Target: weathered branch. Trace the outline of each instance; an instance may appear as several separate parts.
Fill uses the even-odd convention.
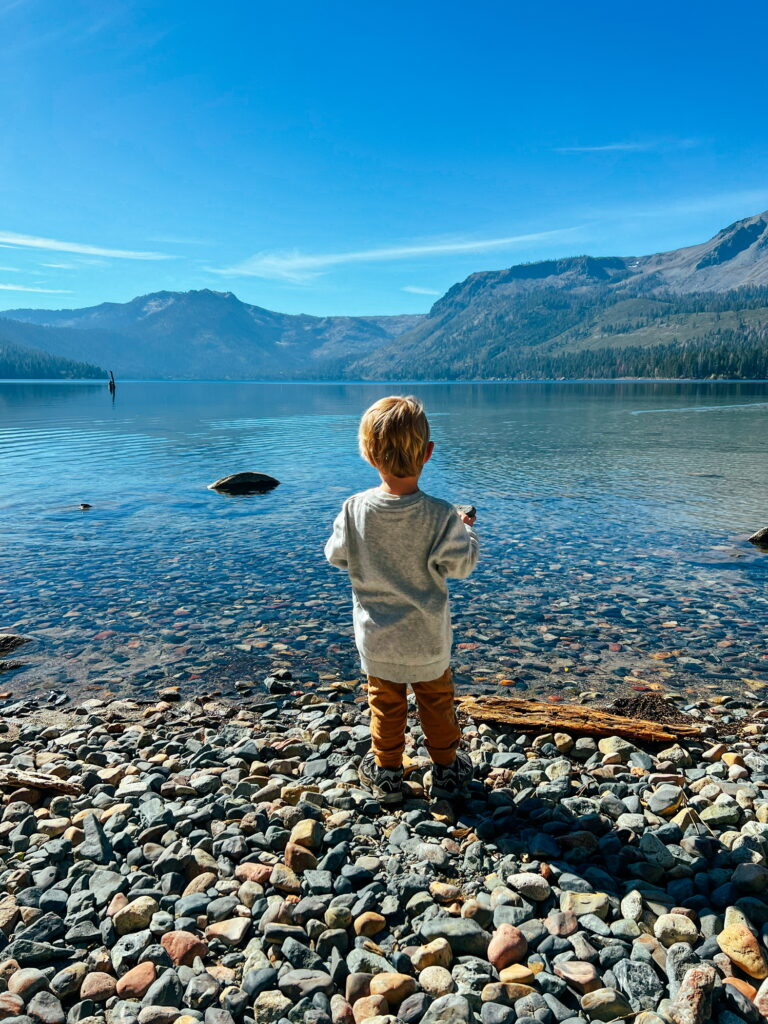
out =
[[[465,696],[457,698],[458,709],[476,721],[509,725],[521,732],[533,732],[558,731],[604,737],[614,735],[649,742],[667,742],[682,738],[701,737],[701,729],[694,725],[671,723],[658,724],[650,721],[611,714],[602,710],[586,708],[580,705],[560,703],[552,704],[536,701],[487,695],[478,697]]]
[[[20,769],[7,766],[0,766],[0,788],[14,788],[18,786],[26,786],[41,790],[49,790],[70,795],[79,795],[82,791],[82,787],[76,783],[65,781],[53,775],[32,770]]]

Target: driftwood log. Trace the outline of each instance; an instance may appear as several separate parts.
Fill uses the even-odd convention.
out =
[[[562,703],[554,704],[530,700],[493,696],[457,697],[458,709],[476,721],[508,725],[522,733],[556,731],[603,737],[614,735],[647,742],[668,742],[683,738],[701,737],[701,729],[693,725],[670,723],[660,724],[638,718],[624,717],[596,709],[590,709],[579,705]]]
[[[62,793],[68,795],[79,795],[83,789],[78,784],[63,780],[53,775],[31,770],[24,770],[6,766],[0,766],[0,788],[14,788],[24,786],[40,790],[47,790]]]

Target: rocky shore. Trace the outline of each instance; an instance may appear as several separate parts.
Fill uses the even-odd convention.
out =
[[[557,732],[531,736],[465,721],[464,738],[476,766],[476,781],[462,806],[427,802],[422,784],[428,764],[416,729],[407,752],[408,794],[401,810],[385,810],[358,785],[356,766],[370,741],[362,693],[348,684],[294,692],[288,673],[268,681],[260,701],[185,700],[173,689],[153,703],[89,700],[67,713],[0,701],[0,1019],[6,1024],[359,1024],[575,1024],[626,1019],[639,1024],[759,1024],[768,1011],[768,706],[740,701],[664,705],[702,725],[702,737],[652,750],[617,737],[596,739]]]

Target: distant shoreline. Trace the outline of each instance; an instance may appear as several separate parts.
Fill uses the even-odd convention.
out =
[[[118,378],[118,384],[191,384],[196,383],[221,384],[344,385],[369,385],[384,384],[407,385],[466,384],[577,384],[600,383],[694,383],[708,384],[768,383],[768,378],[738,378],[615,377],[611,378],[472,378],[450,379],[433,378],[427,379],[307,379],[257,378],[228,379],[214,378]],[[0,384],[86,384],[97,387],[107,386],[108,378],[101,379],[85,378],[78,379],[44,378],[0,378]]]

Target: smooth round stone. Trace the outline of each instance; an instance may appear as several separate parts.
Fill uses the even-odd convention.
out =
[[[510,965],[499,972],[499,981],[505,984],[519,984],[531,986],[535,985],[536,976],[532,970],[526,965],[517,963]]]
[[[679,810],[685,798],[685,793],[681,787],[669,783],[665,783],[660,786],[647,797],[647,805],[649,809],[653,813],[663,817],[671,817]]]
[[[14,972],[8,980],[7,987],[9,992],[15,995],[23,996],[25,1000],[29,1000],[35,993],[48,988],[48,978],[43,972],[35,968],[23,968]]]
[[[695,924],[687,917],[680,914],[670,913],[660,915],[654,925],[654,935],[664,947],[668,947],[676,943],[684,942],[695,944],[698,937],[698,930]]]
[[[355,1024],[360,1024],[371,1019],[387,1015],[389,1011],[389,1006],[387,1000],[382,996],[373,994],[359,999],[353,1004],[352,1011]]]
[[[377,934],[385,929],[387,924],[386,918],[381,914],[370,911],[362,914],[354,920],[354,930],[356,935],[372,936]]]
[[[620,919],[610,924],[610,928],[611,934],[625,941],[631,941],[640,936],[641,931],[637,923],[633,920]]]
[[[580,1003],[581,1007],[590,1019],[604,1022],[608,1022],[631,1015],[633,1011],[631,1006],[623,996],[616,990],[608,987],[602,987],[594,990],[582,996]]]
[[[536,902],[541,902],[547,899],[551,894],[551,887],[548,881],[541,875],[531,872],[521,872],[506,876],[506,883],[511,889]]]
[[[596,969],[591,963],[576,961],[566,961],[555,966],[554,971],[555,975],[565,981],[578,992],[584,994],[602,986]]]
[[[152,897],[142,896],[128,903],[114,914],[112,921],[116,931],[119,936],[139,931],[148,927],[153,916],[159,909],[159,905]]]
[[[738,917],[729,913],[726,917],[725,927],[717,937],[718,944],[723,953],[750,977],[757,980],[768,978],[768,963],[758,941],[746,923]]]
[[[518,1019],[516,1012],[513,1007],[498,1003],[490,1002],[484,1002],[480,1013],[482,1024],[514,1024]]]
[[[561,937],[567,937],[578,931],[579,927],[578,919],[574,913],[552,910],[544,920],[544,924],[551,935]]]
[[[622,898],[620,905],[620,911],[623,919],[637,922],[641,920],[643,913],[643,898],[640,892],[636,890],[633,890]]]
[[[520,962],[526,955],[528,948],[528,943],[526,937],[520,929],[510,924],[502,924],[495,931],[488,946],[487,959],[496,969],[500,970],[512,963]]]
[[[157,975],[155,965],[147,961],[139,964],[124,974],[116,983],[116,994],[122,999],[142,999],[156,979]]]
[[[8,992],[0,993],[0,1019],[14,1018],[23,1014],[25,1004],[24,1000],[20,995]]]
[[[428,1009],[422,1019],[422,1024],[468,1024],[471,1018],[471,1011],[469,1002],[464,996],[452,993],[435,1000]]]
[[[353,916],[349,908],[341,906],[331,906],[325,911],[324,918],[325,924],[331,929],[346,929],[352,924]]]
[[[449,993],[454,991],[455,987],[454,981],[449,970],[442,966],[429,966],[422,970],[418,976],[418,983],[422,990],[434,998],[438,998]]]
[[[607,894],[598,892],[584,892],[566,891],[561,893],[560,900],[560,910],[566,913],[570,912],[577,917],[589,914],[593,914],[603,919],[607,918],[610,910],[610,902]]]
[[[116,979],[107,973],[101,972],[90,972],[85,978],[81,987],[80,994],[80,999],[90,999],[97,1003],[105,1002],[113,996],[116,992]]]
[[[411,961],[417,972],[433,966],[448,968],[453,960],[453,955],[450,944],[446,939],[438,938],[429,943],[416,948],[411,955]]]
[[[439,881],[435,881],[430,884],[429,891],[431,896],[440,903],[450,903],[456,901],[461,895],[461,890],[459,886]]]
[[[391,1007],[396,1007],[406,998],[416,992],[416,982],[414,978],[408,975],[395,972],[383,972],[374,975],[370,983],[370,989],[371,995],[382,996]]]
[[[605,755],[620,754],[625,759],[637,749],[631,742],[621,737],[613,736],[600,738],[597,743],[597,748],[599,752]]]

